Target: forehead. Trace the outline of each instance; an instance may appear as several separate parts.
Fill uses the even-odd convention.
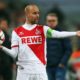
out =
[[[29,6],[28,8],[28,12],[39,12],[39,8],[36,6]]]
[[[52,19],[57,19],[57,16],[48,15],[47,18],[47,20]]]

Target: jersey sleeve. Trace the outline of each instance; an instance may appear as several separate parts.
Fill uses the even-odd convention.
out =
[[[48,26],[43,26],[44,32],[45,37],[47,37],[47,32],[49,28]]]
[[[18,47],[19,45],[19,40],[18,42],[19,39],[15,31],[13,31],[12,34],[11,45],[11,47]]]

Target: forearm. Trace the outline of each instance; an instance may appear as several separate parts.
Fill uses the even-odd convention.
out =
[[[64,38],[73,36],[77,35],[77,32],[71,32],[63,31],[59,31],[53,30],[49,28],[47,31],[47,37],[50,38]]]
[[[5,47],[2,47],[2,50],[7,54],[14,58],[16,58],[17,57],[18,49],[16,48],[9,49]]]
[[[76,32],[71,32],[61,31],[63,32],[56,31],[52,31],[52,37],[57,38],[64,38],[74,36],[76,35]]]

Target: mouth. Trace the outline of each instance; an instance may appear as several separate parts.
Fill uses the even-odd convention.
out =
[[[39,20],[39,18],[36,18],[36,20]]]

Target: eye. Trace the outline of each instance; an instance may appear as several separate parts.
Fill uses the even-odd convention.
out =
[[[35,12],[32,14],[36,14],[34,15],[39,14],[39,12]]]
[[[56,20],[48,20],[48,22],[56,22]]]

